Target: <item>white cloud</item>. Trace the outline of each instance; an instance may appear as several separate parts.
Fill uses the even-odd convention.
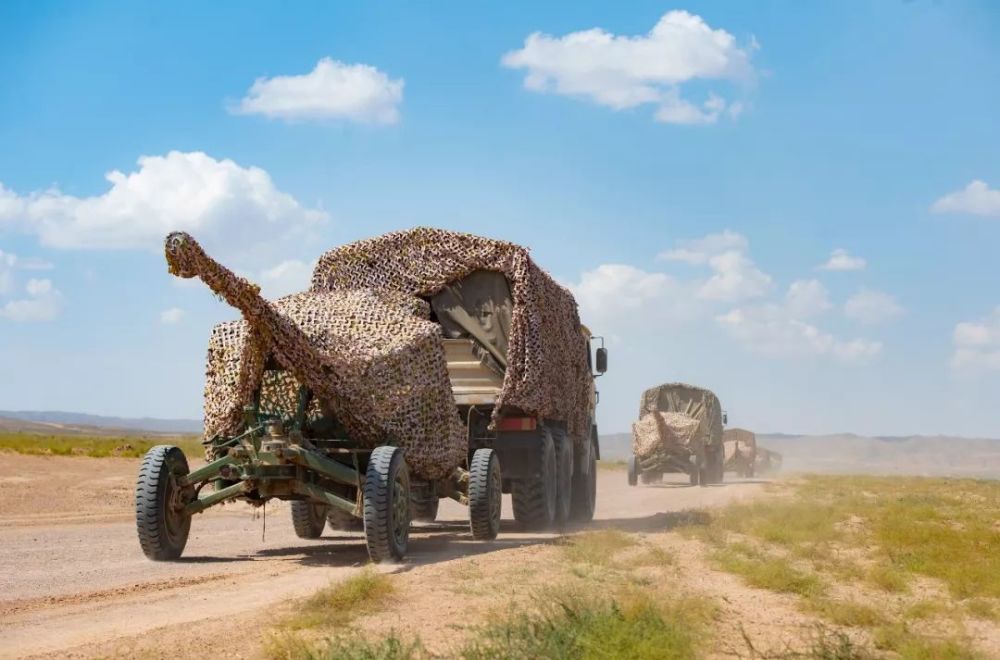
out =
[[[233,112],[244,114],[261,114],[271,118],[294,120],[325,119],[346,119],[366,123],[392,124],[400,120],[398,107],[402,100],[404,83],[402,79],[391,79],[377,68],[363,64],[347,64],[327,57],[320,60],[309,74],[258,78]]]
[[[670,261],[679,261],[695,265],[705,264],[713,256],[732,250],[746,252],[749,247],[749,241],[742,235],[727,229],[720,233],[706,235],[704,238],[678,241],[678,247],[660,253],[657,258]]]
[[[749,49],[740,48],[731,34],[721,29],[713,29],[699,16],[683,11],[670,11],[663,15],[649,33],[638,36],[616,35],[599,28],[575,32],[558,37],[536,32],[526,38],[523,48],[506,53],[500,62],[508,68],[526,70],[524,84],[527,89],[538,92],[550,92],[588,99],[598,104],[618,110],[649,104],[656,106],[655,117],[658,121],[682,124],[713,124],[726,110],[732,117],[742,112],[742,103],[731,103],[715,93],[710,93],[705,101],[695,103],[681,97],[680,86],[692,80],[724,80],[748,83],[753,77]]]
[[[659,253],[658,259],[683,262],[693,265],[707,265],[714,273],[710,278],[700,283],[697,289],[697,296],[706,300],[733,302],[764,295],[770,290],[772,283],[770,276],[760,271],[746,253],[749,248],[749,242],[744,235],[728,230],[719,233],[707,235],[699,239],[678,241],[678,247]]]
[[[663,273],[650,273],[631,266],[618,264],[603,264],[593,270],[582,273],[580,283],[569,285],[581,309],[600,316],[606,316],[628,310],[641,308],[675,286],[673,279]]]
[[[846,301],[844,308],[844,312],[847,317],[864,323],[873,324],[884,322],[896,317],[903,313],[903,309],[892,295],[883,292],[867,289],[862,289]]]
[[[291,196],[278,190],[267,172],[257,167],[243,167],[228,159],[217,160],[203,153],[173,151],[164,156],[143,156],[138,159],[139,170],[128,174],[115,170],[106,176],[112,187],[101,195],[86,197],[68,195],[54,189],[21,196],[0,187],[0,226],[37,234],[44,245],[69,249],[115,249],[136,248],[159,249],[167,233],[178,230],[189,231],[215,256],[248,263],[274,257],[290,245],[300,245],[310,234],[311,230],[327,219],[326,213],[304,207]]]
[[[962,213],[975,215],[1000,217],[1000,190],[992,189],[984,182],[980,180],[973,180],[965,189],[947,194],[935,201],[931,207],[931,211],[937,213]]]
[[[185,310],[175,307],[174,307],[161,311],[159,316],[162,324],[177,324],[183,319],[186,314]]]
[[[29,279],[24,290],[28,297],[7,301],[0,309],[0,318],[18,322],[39,322],[50,321],[56,318],[61,310],[62,294],[54,287],[49,279]]]
[[[15,287],[14,273],[18,270],[25,270],[32,271],[53,269],[53,265],[46,261],[37,258],[29,257],[20,257],[12,253],[6,252],[0,249],[0,295],[7,294],[13,291]]]
[[[995,369],[1000,370],[1000,307],[997,307],[987,318],[977,321],[960,322],[956,325],[953,334],[954,351],[951,361],[952,368],[969,370],[986,369]]]
[[[801,318],[810,317],[823,313],[831,308],[827,290],[818,280],[799,280],[792,283],[786,293],[785,304],[787,311],[793,316]]]
[[[845,249],[836,249],[832,251],[829,259],[822,265],[818,267],[819,270],[836,271],[854,271],[866,269],[867,263],[864,258],[850,255]]]
[[[846,363],[864,363],[876,357],[881,351],[882,345],[878,342],[860,338],[849,340],[840,339],[804,319],[817,315],[830,308],[827,292],[821,284],[814,280],[794,282],[789,288],[782,304],[773,303],[737,308],[716,317],[716,322],[733,337],[753,351],[772,357],[790,357],[814,355],[832,357]]]
[[[263,294],[269,298],[275,298],[305,290],[309,288],[313,271],[317,263],[314,259],[311,263],[299,260],[292,259],[283,261],[274,267],[261,271],[260,280]]]

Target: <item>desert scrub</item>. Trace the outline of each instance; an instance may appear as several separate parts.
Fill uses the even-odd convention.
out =
[[[568,561],[598,565],[606,565],[610,563],[617,552],[633,546],[638,542],[634,536],[616,529],[607,529],[577,534],[561,538],[558,542],[562,549]]]
[[[26,433],[0,433],[0,450],[31,455],[82,456],[98,458],[111,457],[121,457],[134,458],[143,456],[152,446],[163,444],[178,445],[188,456],[197,458],[204,455],[204,449],[197,436],[92,436],[67,434],[61,435],[45,435]]]
[[[325,628],[349,623],[355,617],[377,611],[395,590],[389,577],[369,568],[340,582],[332,584],[295,604],[293,612],[281,622],[280,627],[286,630],[298,630],[314,628]]]
[[[425,652],[419,641],[406,641],[393,632],[384,638],[372,640],[359,634],[349,634],[333,636],[317,643],[307,643],[300,640],[278,649],[271,649],[270,656],[276,660],[422,660],[434,657]]]
[[[874,634],[874,641],[876,649],[897,653],[902,660],[973,660],[986,659],[969,645],[965,640],[947,637],[932,637],[916,633],[904,624],[896,624],[877,629]]]
[[[739,536],[781,548],[787,555],[813,561],[819,571],[835,549],[844,552],[838,562],[842,570],[853,570],[842,557],[859,551],[876,564],[866,577],[884,591],[904,593],[913,574],[941,580],[955,598],[1000,597],[1000,535],[996,520],[1000,505],[1000,482],[981,480],[853,476],[847,477],[811,476],[788,485],[784,495],[730,506],[718,513],[700,536],[714,545],[725,546]]]
[[[745,544],[734,543],[715,550],[711,556],[714,562],[724,570],[741,576],[749,585],[781,593],[790,593],[810,598],[822,595],[826,589],[824,583],[815,574],[797,568],[786,558],[773,556]]]
[[[454,656],[468,660],[483,660],[497,658],[572,658],[581,660],[618,658],[633,659],[695,658],[708,638],[709,624],[716,610],[703,599],[678,598],[666,604],[655,602],[646,594],[635,592],[612,600],[578,597],[563,597],[546,602],[533,612],[513,615],[495,624],[478,630]]]

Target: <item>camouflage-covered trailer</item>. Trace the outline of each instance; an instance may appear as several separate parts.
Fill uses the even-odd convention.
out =
[[[724,429],[723,437],[725,456],[725,472],[736,472],[740,477],[746,478],[755,476],[755,466],[757,458],[757,447],[755,434],[749,430],[738,428]]]
[[[722,483],[724,466],[723,433],[724,416],[718,398],[710,390],[682,383],[667,383],[646,390],[641,397],[639,420],[633,424],[632,454],[629,459],[628,479],[630,484],[658,482],[668,472],[688,474],[692,485]]]
[[[766,449],[762,447],[758,447],[756,452],[755,469],[755,473],[760,476],[777,473],[781,468],[782,464],[782,455],[775,451]]]

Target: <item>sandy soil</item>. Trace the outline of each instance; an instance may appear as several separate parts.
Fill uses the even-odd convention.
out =
[[[159,564],[146,560],[138,547],[132,519],[132,490],[137,460],[40,457],[0,454],[0,657],[16,657],[43,654],[73,656],[145,654],[154,657],[203,656],[209,648],[231,657],[254,657],[259,651],[260,634],[273,614],[287,606],[288,601],[360,570],[368,562],[361,535],[328,532],[319,541],[304,541],[294,536],[287,507],[277,502],[267,506],[266,518],[244,505],[231,505],[196,516],[183,561]],[[412,599],[400,612],[386,612],[369,624],[377,628],[384,624],[420,631],[422,619],[405,614],[440,590],[480,582],[476,575],[500,576],[528,589],[545,580],[544,570],[533,577],[528,565],[553,551],[549,544],[558,533],[521,534],[507,521],[497,542],[474,542],[466,529],[466,509],[449,501],[442,503],[440,522],[414,530],[407,562],[398,566],[381,566],[380,570],[398,573]],[[620,470],[600,473],[598,507],[594,527],[609,526],[650,535],[670,529],[680,510],[715,506],[758,494],[761,482],[733,482],[720,487],[692,488],[677,484],[629,489]],[[476,594],[495,607],[493,594],[469,589],[467,611],[474,611]],[[458,622],[464,617],[462,599],[447,598]],[[741,598],[726,576],[718,576],[731,598]],[[440,621],[450,616],[444,609],[434,615]]]

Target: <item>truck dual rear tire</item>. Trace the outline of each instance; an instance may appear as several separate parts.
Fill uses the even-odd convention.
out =
[[[628,460],[628,486],[635,486],[638,484],[639,474],[639,470],[637,458],[634,454],[630,454]]]
[[[537,460],[538,472],[535,476],[516,480],[512,483],[512,503],[515,520],[523,527],[530,530],[538,530],[550,528],[556,517],[557,483],[557,472],[554,442],[548,429],[542,428],[540,432],[540,439],[537,450],[538,454]]]
[[[552,430],[556,460],[556,482],[557,490],[555,523],[560,526],[565,525],[570,519],[572,505],[574,464],[574,449],[572,440],[565,430],[557,428]]]
[[[594,516],[596,501],[596,481],[597,477],[596,448],[592,439],[588,439],[589,448],[586,454],[585,470],[575,470],[573,475],[571,517],[574,522],[590,522]]]
[[[291,514],[294,531],[299,538],[306,539],[316,539],[320,538],[327,522],[328,506],[310,501],[293,500],[291,504]]]
[[[185,501],[175,478],[189,474],[188,464],[183,451],[174,446],[160,445],[151,448],[143,458],[138,477],[135,495],[136,523],[140,545],[146,557],[158,561],[172,560],[180,557],[186,544],[190,530],[191,516],[184,512]]]
[[[476,540],[491,540],[496,538],[500,529],[502,497],[502,476],[498,457],[492,448],[481,448],[475,451],[470,465],[468,494],[471,532]]]
[[[364,527],[369,555],[373,562],[402,559],[407,551],[410,520],[410,488],[408,470],[402,449],[390,446],[376,447],[370,457],[363,490],[364,498]]]

